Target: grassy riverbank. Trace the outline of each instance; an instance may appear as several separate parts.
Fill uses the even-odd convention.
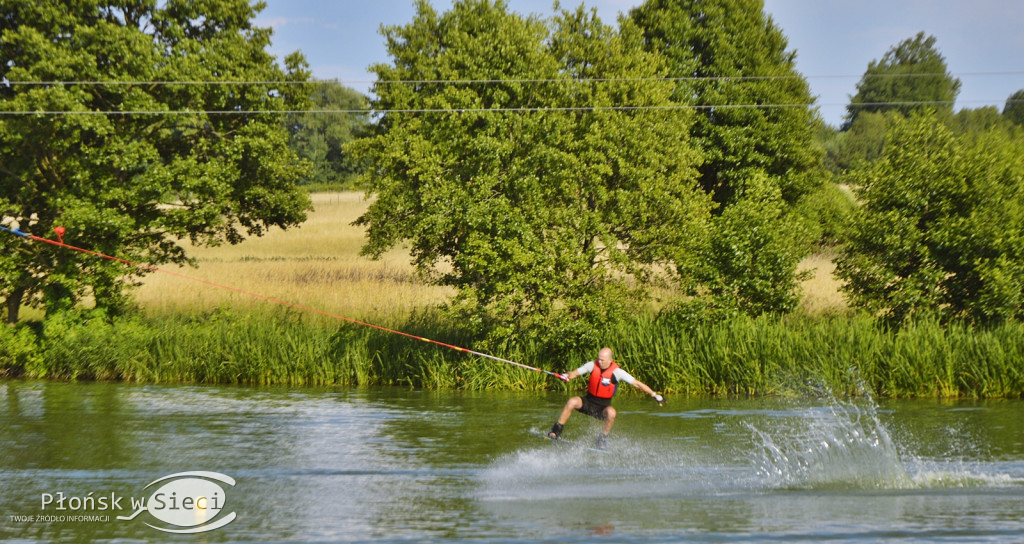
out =
[[[451,292],[422,282],[409,264],[408,253],[396,249],[377,262],[358,256],[364,232],[351,224],[368,205],[357,192],[312,195],[316,210],[300,229],[273,232],[236,246],[191,249],[199,268],[175,270],[201,282],[165,274],[151,274],[134,294],[140,313],[113,323],[79,312],[0,331],[0,376],[171,382],[317,385],[403,385],[426,388],[533,389],[563,386],[542,374],[341,321],[321,314],[282,307],[244,292],[276,298],[328,313],[358,319],[455,345],[472,347],[472,338],[429,308],[444,300]],[[615,348],[619,362],[648,384],[672,394],[812,394],[823,386],[843,395],[864,391],[887,397],[1021,397],[1024,389],[1024,325],[1013,324],[986,331],[924,322],[896,332],[884,330],[868,317],[851,314],[839,296],[829,255],[816,255],[802,265],[817,272],[804,286],[804,297],[796,317],[747,319],[689,329],[642,315],[614,330],[602,331],[602,342]],[[536,345],[514,345],[495,355],[545,369],[565,371],[594,356],[598,345],[553,361],[550,353]],[[203,282],[231,286],[230,291]]]
[[[238,314],[216,311],[201,316],[121,319],[114,322],[75,314],[48,320],[38,335],[20,334],[21,344],[7,341],[0,373],[38,378],[115,380],[158,382],[315,385],[402,385],[421,388],[505,389],[535,389],[564,387],[542,374],[422,342],[352,325],[317,323],[289,311]],[[868,391],[880,397],[920,397],[1019,398],[1024,390],[1024,325],[1012,324],[989,330],[921,323],[896,332],[881,330],[868,316],[807,319],[741,319],[687,331],[654,319],[639,319],[603,335],[617,350],[619,362],[640,379],[669,394],[706,395],[809,395],[827,389],[840,396]],[[594,356],[596,347],[552,361],[538,346],[518,345],[494,355],[556,371],[568,370]],[[459,345],[471,341],[439,316],[427,315],[407,322],[390,324],[412,333]],[[2,337],[12,339],[15,329],[7,329]],[[568,386],[578,390],[583,381]]]

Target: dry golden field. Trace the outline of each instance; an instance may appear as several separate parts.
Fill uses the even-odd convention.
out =
[[[813,270],[812,276],[802,283],[802,296],[799,308],[805,313],[816,316],[824,314],[840,312],[847,309],[847,305],[840,292],[841,282],[834,276],[835,266],[834,261],[835,255],[831,253],[820,253],[809,256],[799,265],[798,270]]]
[[[364,229],[350,225],[368,206],[361,193],[320,193],[311,195],[315,209],[300,227],[287,230],[273,229],[262,238],[253,238],[235,246],[203,247],[189,248],[189,254],[196,258],[197,267],[165,268],[191,277],[357,319],[382,316],[406,315],[414,309],[444,300],[451,290],[425,284],[417,278],[407,252],[395,249],[376,261],[358,254],[364,240]],[[155,273],[146,277],[135,293],[135,299],[148,314],[157,315],[172,312],[202,310],[227,305],[236,308],[255,308],[272,304],[261,299],[167,274]]]
[[[407,251],[395,249],[376,261],[358,254],[364,240],[364,230],[351,224],[369,205],[361,192],[313,193],[314,210],[300,227],[283,231],[275,228],[262,238],[253,238],[235,246],[203,247],[190,248],[188,253],[196,258],[198,268],[164,268],[187,276],[357,319],[375,319],[406,316],[415,309],[443,301],[452,293],[450,289],[425,284],[416,276]],[[168,274],[155,273],[146,277],[134,294],[136,300],[148,315],[207,310],[223,306],[244,309],[269,307],[272,302]],[[801,269],[815,269],[814,276],[804,283],[803,311],[815,315],[842,309],[845,305],[838,293],[838,283],[832,275],[834,268],[830,255],[814,255],[801,263]]]

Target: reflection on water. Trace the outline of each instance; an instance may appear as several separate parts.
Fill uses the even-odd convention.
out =
[[[909,540],[998,540],[1024,532],[1024,402],[959,403],[757,399],[753,400],[674,399],[662,409],[633,396],[615,400],[620,414],[608,454],[555,446],[528,434],[548,427],[565,400],[561,394],[426,392],[397,389],[305,389],[49,383],[6,381],[0,389],[0,538],[30,541],[163,540],[166,536],[141,522],[115,520],[132,512],[126,503],[106,521],[23,521],[32,516],[63,514],[40,507],[41,494],[143,497],[146,483],[182,471],[215,471],[235,478],[224,509],[238,514],[228,526],[202,535],[203,541],[528,540],[586,541],[596,535],[610,541]],[[588,443],[599,430],[596,421],[573,417],[564,436]]]

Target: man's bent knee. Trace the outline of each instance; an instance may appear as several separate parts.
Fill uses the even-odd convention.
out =
[[[614,407],[609,406],[604,410],[603,414],[605,420],[610,421],[614,421],[616,416],[616,411]]]

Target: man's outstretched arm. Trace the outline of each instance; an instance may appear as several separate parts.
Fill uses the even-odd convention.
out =
[[[658,402],[660,407],[664,401],[664,398],[659,394],[655,392],[648,386],[642,382],[634,379],[633,385],[638,388]]]

